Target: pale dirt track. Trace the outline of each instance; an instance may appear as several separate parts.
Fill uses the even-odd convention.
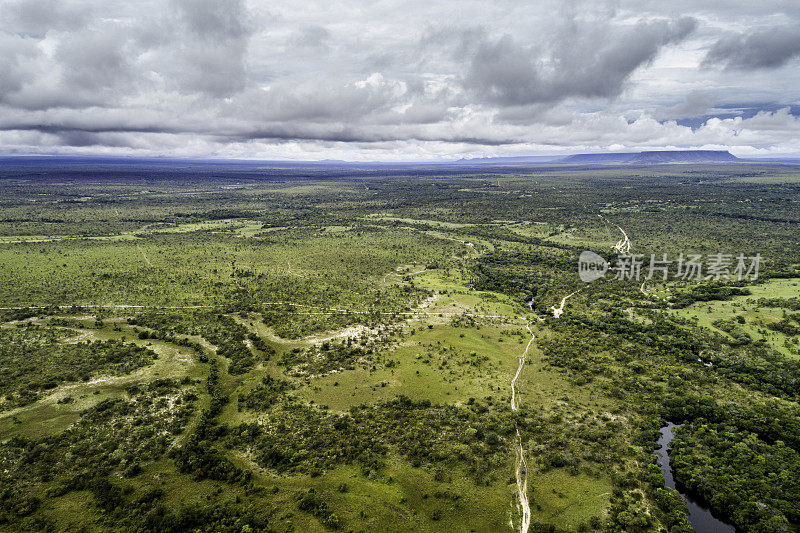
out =
[[[531,520],[531,514],[527,488],[528,482],[528,474],[527,463],[524,456],[524,449],[522,445],[519,429],[516,428],[515,447],[515,470],[517,490],[519,501],[519,508],[522,518],[520,525],[520,533],[527,533],[529,529]],[[512,411],[518,411],[518,406],[516,396],[516,383],[520,375],[525,363],[526,357],[535,337],[529,326],[526,326],[531,337],[523,353],[519,358],[518,368],[514,377],[511,382],[512,395],[511,404]]]
[[[524,456],[524,449],[518,427],[517,426],[515,440],[515,470],[517,490],[519,501],[518,508],[522,516],[519,529],[520,533],[528,533],[531,521],[530,505],[527,491],[528,483],[528,471],[527,462]],[[516,384],[524,366],[530,347],[535,340],[535,336],[528,325],[526,327],[531,336],[526,347],[519,360],[518,368],[511,382],[511,389],[512,393],[511,404],[512,411],[517,411],[519,407],[517,396]],[[562,298],[559,308],[552,306],[554,318],[558,319],[561,315],[567,299],[581,290],[572,293]]]

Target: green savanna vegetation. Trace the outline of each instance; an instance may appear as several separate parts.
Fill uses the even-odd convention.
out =
[[[565,169],[411,167],[372,169],[122,166],[39,169],[8,166],[0,178],[0,531],[512,531],[520,526],[514,454],[517,430],[527,464],[532,531],[692,531],[679,493],[666,488],[654,455],[659,429],[668,420],[680,424],[671,457],[679,487],[744,532],[799,531],[800,521],[800,172],[789,166],[739,166]],[[762,254],[758,280],[636,281],[605,278],[586,285],[577,276],[577,256],[586,248],[610,259],[621,232],[630,236],[632,254]],[[511,383],[532,333],[534,337],[516,384],[519,410],[511,409]],[[559,318],[552,311],[569,294]]]

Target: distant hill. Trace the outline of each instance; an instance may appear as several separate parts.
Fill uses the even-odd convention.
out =
[[[458,164],[517,164],[530,163],[539,164],[557,162],[562,162],[564,156],[509,156],[507,157],[468,158],[463,158],[457,161]]]
[[[636,165],[661,164],[673,164],[728,163],[741,161],[727,151],[699,150],[680,150],[678,151],[644,151],[636,153],[612,153],[590,154],[578,154],[564,158],[558,162],[566,164],[632,164]]]
[[[595,154],[577,154],[561,159],[558,163],[577,164],[613,164],[626,163],[640,154],[638,153],[597,153]]]
[[[631,164],[658,164],[681,163],[718,163],[735,162],[739,159],[726,151],[696,150],[690,150],[686,151],[645,151],[638,154],[627,162]]]
[[[743,161],[726,151],[702,150],[677,150],[675,151],[650,151],[619,153],[597,153],[577,154],[563,157],[555,156],[531,156],[497,157],[466,159],[457,160],[456,164],[481,165],[547,164],[590,165],[619,165],[696,164],[733,163]]]

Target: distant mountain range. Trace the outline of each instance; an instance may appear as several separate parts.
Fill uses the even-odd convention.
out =
[[[778,164],[799,165],[800,159],[797,155],[767,158],[738,158],[726,151],[704,150],[677,150],[671,151],[614,152],[578,154],[566,156],[519,156],[461,159],[453,161],[438,160],[411,162],[347,161],[330,159],[319,161],[208,159],[183,159],[163,157],[136,157],[76,155],[0,155],[0,169],[31,167],[72,168],[79,166],[140,166],[165,167],[206,167],[295,168],[303,167],[314,168],[439,168],[449,166],[479,167],[484,166],[574,166],[621,165],[640,166],[674,164]]]
[[[640,165],[671,164],[695,164],[734,163],[743,161],[727,151],[701,150],[680,150],[678,151],[647,151],[623,153],[608,153],[578,154],[567,156],[533,156],[463,159],[457,162],[468,164],[518,164],[529,163],[602,165],[607,164],[613,165],[622,164]]]

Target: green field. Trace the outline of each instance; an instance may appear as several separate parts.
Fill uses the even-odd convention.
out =
[[[516,442],[526,462],[532,531],[690,531],[682,502],[666,491],[652,451],[665,420],[685,424],[676,442],[676,478],[742,531],[798,530],[800,501],[794,475],[800,465],[798,363],[800,281],[796,206],[800,193],[787,169],[753,166],[745,177],[738,166],[534,171],[511,169],[498,175],[411,170],[386,176],[353,170],[352,175],[311,175],[299,170],[195,176],[143,168],[137,177],[53,175],[39,182],[19,181],[10,170],[4,175],[0,230],[0,525],[1,531],[518,531],[521,515],[515,468]],[[577,278],[577,256],[585,248],[610,257],[621,233],[624,227],[635,253],[762,253],[762,279],[752,283],[601,281],[586,285]],[[732,449],[769,458],[721,475]],[[570,294],[559,319],[551,310]]]
[[[772,307],[759,306],[758,300],[764,298],[792,299],[800,298],[800,282],[794,279],[786,280],[771,280],[763,284],[750,287],[751,294],[747,296],[735,296],[727,301],[717,301],[705,303],[696,303],[687,308],[676,311],[678,316],[695,320],[698,325],[709,328],[729,337],[731,335],[713,324],[716,320],[742,317],[744,321],[736,326],[756,341],[765,341],[774,350],[789,358],[800,359],[800,347],[797,336],[768,328],[786,317],[787,313],[791,314],[792,309],[780,306]]]

